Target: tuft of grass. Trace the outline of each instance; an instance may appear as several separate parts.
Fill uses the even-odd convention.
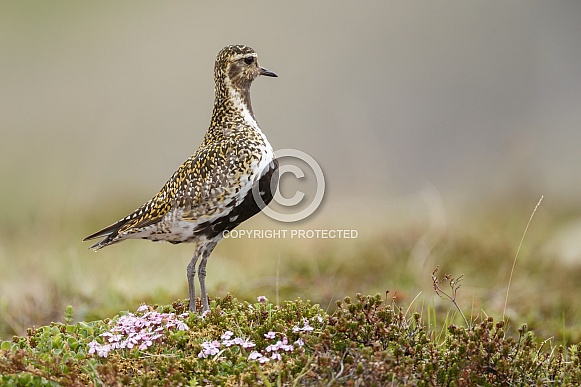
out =
[[[581,356],[578,345],[555,345],[551,339],[540,343],[525,324],[513,336],[507,331],[505,322],[488,317],[473,322],[471,326],[426,327],[420,312],[397,304],[394,297],[357,295],[354,299],[347,297],[336,303],[336,310],[328,314],[316,304],[301,300],[275,305],[262,298],[253,303],[238,300],[229,295],[211,300],[212,310],[202,316],[187,313],[187,302],[179,300],[167,306],[140,307],[135,314],[124,312],[112,318],[90,322],[58,323],[28,330],[27,335],[0,343],[0,382],[9,385],[65,385],[69,386],[128,385],[298,385],[454,385],[578,385],[581,381]],[[127,329],[127,316],[148,317],[147,313],[164,316],[163,321],[178,319],[186,325],[180,329],[163,328],[155,331],[161,333],[149,345],[111,348],[106,355],[90,351],[96,342],[103,344],[114,342],[110,333],[122,323]],[[144,324],[131,319],[135,332]]]
[[[517,259],[529,227],[534,216],[544,197],[542,194],[539,200],[533,210],[524,230],[523,234],[520,241],[514,258],[509,277],[506,294],[502,317],[504,320],[506,313],[506,308],[507,308],[511,282],[513,277],[514,271],[516,265]]]

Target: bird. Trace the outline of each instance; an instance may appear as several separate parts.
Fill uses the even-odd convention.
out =
[[[189,292],[189,310],[196,313],[196,294],[194,281],[197,269],[201,295],[202,312],[210,311],[205,281],[207,259],[225,234],[258,213],[272,201],[278,185],[278,163],[272,147],[256,121],[250,98],[250,86],[258,76],[277,77],[275,73],[259,65],[257,54],[253,49],[245,45],[228,45],[218,53],[214,67],[215,97],[210,124],[199,147],[173,174],[153,198],[122,219],[86,237],[82,241],[103,238],[89,247],[96,251],[104,247],[129,239],[141,239],[153,241],[166,241],[173,244],[186,243],[196,244],[194,254],[186,269]]]

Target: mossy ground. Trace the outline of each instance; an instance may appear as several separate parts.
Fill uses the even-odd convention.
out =
[[[103,342],[101,334],[111,329],[120,316],[105,320],[70,324],[70,309],[64,322],[29,330],[28,335],[1,343],[0,364],[0,379],[4,385],[161,385],[165,386],[184,385],[358,385],[479,386],[518,385],[578,385],[581,381],[581,358],[577,346],[572,345],[567,348],[549,341],[539,343],[525,325],[520,327],[514,336],[507,333],[505,322],[486,318],[470,322],[470,326],[448,325],[443,331],[428,329],[421,313],[398,306],[393,298],[357,295],[356,300],[344,299],[333,313],[328,314],[317,305],[301,299],[278,306],[268,302],[241,302],[230,296],[212,300],[212,311],[205,315],[191,314],[185,318],[188,330],[165,330],[162,338],[143,351],[137,348],[111,350],[106,358],[89,353],[89,343],[95,340]],[[248,357],[253,350],[270,355],[268,347],[275,335],[287,337],[290,343],[302,340],[293,350],[282,351],[280,360],[275,359],[262,363]],[[255,347],[223,346],[212,356],[202,357],[203,343],[219,340],[226,331],[253,343]],[[187,311],[187,303],[178,301],[168,306],[154,308],[160,312],[181,314]],[[297,329],[307,324],[314,329]]]
[[[165,331],[163,343],[155,341],[147,350],[111,350],[106,358],[89,353],[91,342],[105,340],[101,335],[120,319],[144,302],[161,312],[184,313],[186,305],[175,300],[187,292],[184,269],[191,256],[191,246],[173,246],[134,241],[94,254],[77,241],[115,215],[107,213],[93,224],[77,216],[50,217],[42,221],[12,225],[0,222],[0,336],[3,340],[0,362],[1,385],[106,385],[125,384],[176,385],[251,384],[276,385],[390,385],[579,385],[578,344],[581,340],[581,299],[578,295],[581,265],[561,260],[554,243],[579,215],[543,204],[537,212],[526,237],[511,278],[510,270],[531,209],[512,206],[456,221],[451,215],[445,224],[429,220],[390,225],[370,223],[371,217],[327,220],[317,224],[309,223],[309,228],[357,228],[360,237],[349,240],[241,239],[224,241],[213,254],[208,273],[209,295],[234,294],[212,300],[212,312],[203,319],[193,315],[187,318],[188,331]],[[439,265],[441,274],[465,275],[455,305],[435,294],[430,274]],[[257,345],[252,348],[221,346],[215,355],[199,358],[206,342],[220,341],[226,330]],[[266,355],[273,342],[263,335],[274,332],[277,340],[286,337],[293,350],[280,352],[281,359],[261,363],[252,350]],[[253,219],[246,225],[248,229],[274,228],[272,224]],[[309,320],[314,331],[292,331],[305,318]],[[360,297],[349,303],[344,295],[377,293],[383,296]],[[506,311],[504,305],[509,277],[512,281]],[[62,318],[67,305],[73,305],[75,313]],[[271,302],[256,302],[258,294],[266,296]],[[283,302],[299,298],[312,301]],[[300,338],[304,345],[293,344]]]

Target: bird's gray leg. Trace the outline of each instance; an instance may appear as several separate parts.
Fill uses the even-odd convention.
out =
[[[199,279],[201,292],[202,304],[203,305],[202,310],[204,312],[208,310],[209,310],[208,298],[207,297],[205,282],[206,272],[206,266],[207,260],[209,256],[205,254],[202,258],[199,268]]]
[[[187,267],[187,275],[189,290],[189,310],[192,312],[196,312],[196,305],[195,288],[194,279],[196,272],[196,264],[198,259],[200,255],[199,249],[196,249],[195,253]]]
[[[202,259],[199,266],[198,271],[201,293],[203,309],[201,310],[204,312],[209,310],[208,297],[207,297],[205,281],[206,273],[206,267],[207,261],[211,253],[215,247],[217,243],[214,242],[209,244],[202,254]]]

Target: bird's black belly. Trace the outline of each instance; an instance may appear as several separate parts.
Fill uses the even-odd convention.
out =
[[[212,239],[226,231],[230,231],[248,219],[260,212],[261,208],[256,202],[253,195],[254,186],[246,195],[241,203],[233,208],[226,216],[216,219],[210,222],[201,223],[194,231],[194,235],[203,236],[207,238]],[[278,162],[275,158],[269,165],[269,170],[261,177],[257,183],[259,192],[263,202],[267,205],[271,202],[278,186]]]

